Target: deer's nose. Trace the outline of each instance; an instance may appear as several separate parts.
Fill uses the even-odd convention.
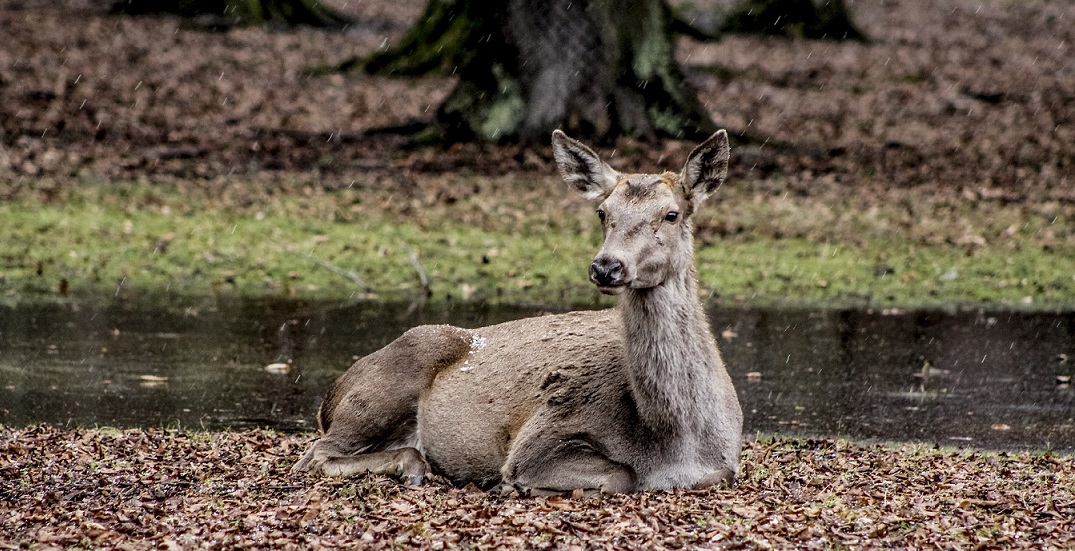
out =
[[[591,264],[590,271],[590,277],[591,281],[599,286],[606,287],[621,285],[623,277],[623,265],[619,260],[611,257],[600,256]]]

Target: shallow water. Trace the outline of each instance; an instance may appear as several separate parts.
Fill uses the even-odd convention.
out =
[[[260,426],[284,430],[312,430],[319,399],[331,381],[359,356],[383,346],[411,326],[424,323],[451,323],[471,328],[539,313],[528,307],[438,306],[410,310],[407,304],[304,305],[295,302],[211,301],[161,309],[120,302],[102,308],[68,305],[0,308],[0,423],[15,426],[45,422],[60,425],[137,427],[156,426],[220,429]],[[710,317],[742,402],[746,433],[844,437],[933,443],[991,449],[1048,449],[1075,452],[1075,390],[1062,382],[1075,372],[1075,314],[896,312],[715,309]]]

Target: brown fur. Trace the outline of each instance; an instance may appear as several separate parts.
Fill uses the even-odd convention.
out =
[[[681,174],[619,175],[588,148],[558,132],[553,135],[554,152],[565,181],[583,196],[601,200],[605,219],[605,243],[594,262],[595,269],[617,265],[616,274],[601,291],[623,295],[618,309],[524,319],[472,330],[443,326],[420,326],[358,362],[335,382],[318,413],[323,433],[293,469],[339,475],[370,471],[399,475],[418,483],[431,469],[455,481],[518,489],[526,493],[558,493],[576,490],[612,493],[652,488],[701,487],[732,480],[737,470],[743,415],[697,296],[689,213],[724,181],[728,152],[726,135],[720,131],[694,151]]]

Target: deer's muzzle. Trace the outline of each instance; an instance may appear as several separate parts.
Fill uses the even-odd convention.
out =
[[[607,289],[612,292],[625,284],[624,277],[624,268],[622,263],[617,259],[603,255],[596,258],[590,266],[590,277],[591,281],[604,291]]]

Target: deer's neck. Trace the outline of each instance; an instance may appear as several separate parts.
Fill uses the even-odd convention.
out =
[[[628,289],[622,297],[620,305],[625,332],[630,381],[640,415],[651,428],[676,434],[705,423],[708,410],[713,407],[714,386],[724,370],[706,315],[698,297],[694,268],[680,277],[650,289]]]

